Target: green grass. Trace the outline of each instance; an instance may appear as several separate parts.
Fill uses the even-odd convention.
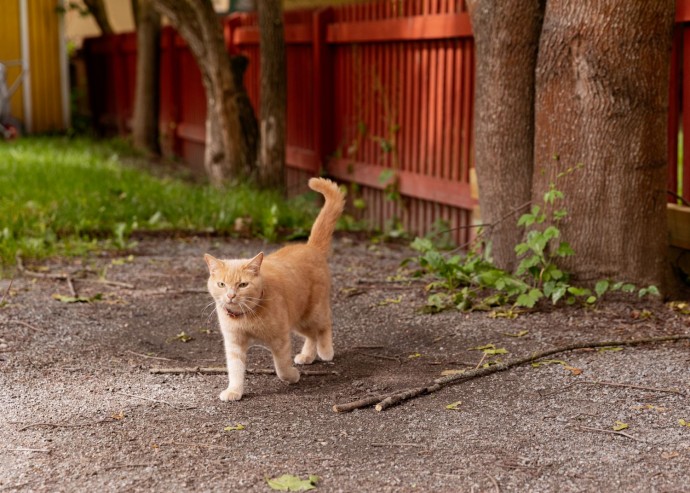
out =
[[[0,269],[12,265],[19,251],[24,258],[41,258],[53,255],[80,255],[100,248],[127,248],[129,235],[134,231],[205,231],[234,235],[235,218],[250,217],[250,233],[271,240],[277,240],[279,232],[307,232],[316,212],[314,202],[301,197],[287,202],[275,194],[242,185],[222,190],[194,184],[175,178],[157,178],[135,164],[144,162],[121,141],[96,141],[82,138],[36,137],[0,144]]]

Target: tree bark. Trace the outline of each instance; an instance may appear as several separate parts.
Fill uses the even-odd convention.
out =
[[[209,0],[153,0],[158,10],[167,17],[188,44],[201,72],[207,99],[205,162],[205,169],[212,183],[219,185],[230,180],[240,180],[248,176],[256,164],[258,129],[255,116],[242,82],[243,71],[246,67],[246,60],[232,60],[225,49],[222,26]]]
[[[494,262],[498,267],[511,271],[516,265],[515,245],[521,240],[523,230],[515,225],[522,212],[515,210],[531,199],[532,172],[534,157],[534,83],[538,44],[543,15],[544,0],[468,0],[476,51],[476,72],[474,148],[482,223],[495,225],[487,232]]]
[[[134,146],[150,154],[156,155],[160,153],[158,138],[158,120],[159,98],[158,84],[159,80],[159,64],[161,19],[157,11],[153,8],[151,0],[141,0],[137,2],[139,10],[136,14],[137,22],[137,59],[134,112],[132,133]]]
[[[275,189],[285,193],[286,116],[287,75],[283,20],[281,0],[261,0],[258,4],[261,55],[260,60],[260,138],[258,172],[258,182],[260,186]]]
[[[666,220],[666,167],[668,80],[675,4],[673,0],[650,2],[631,2],[627,0],[584,2],[569,0],[548,0],[539,49],[536,78],[535,143],[535,165],[533,175],[533,199],[538,202],[551,181],[565,194],[564,204],[569,216],[561,226],[562,238],[573,246],[575,255],[564,262],[564,267],[580,281],[614,278],[633,282],[639,285],[662,285],[666,274],[667,225]],[[560,178],[556,175],[580,163],[584,168]]]
[[[110,23],[106,8],[103,0],[84,0],[84,4],[92,15],[103,35],[111,35],[115,33]]]

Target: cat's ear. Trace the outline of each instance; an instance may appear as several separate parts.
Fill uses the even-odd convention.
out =
[[[204,254],[204,259],[208,265],[209,271],[212,274],[216,273],[220,268],[222,263],[222,261],[208,254]]]
[[[258,275],[260,270],[264,255],[263,252],[261,252],[257,255],[246,264],[244,268],[248,271],[254,275]]]

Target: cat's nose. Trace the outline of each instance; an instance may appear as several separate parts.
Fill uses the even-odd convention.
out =
[[[232,301],[235,297],[235,293],[233,292],[229,292],[227,293],[226,294],[227,298]]]

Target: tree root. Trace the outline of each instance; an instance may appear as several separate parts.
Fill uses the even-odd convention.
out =
[[[450,375],[436,379],[430,384],[423,386],[396,392],[381,396],[370,397],[347,403],[333,405],[334,412],[346,412],[375,405],[376,411],[381,411],[411,399],[438,391],[447,386],[486,376],[541,359],[554,354],[581,349],[614,346],[630,346],[671,341],[690,340],[690,335],[676,335],[630,340],[615,340],[609,341],[576,343],[532,354],[528,356],[492,366],[477,369],[463,373]]]

